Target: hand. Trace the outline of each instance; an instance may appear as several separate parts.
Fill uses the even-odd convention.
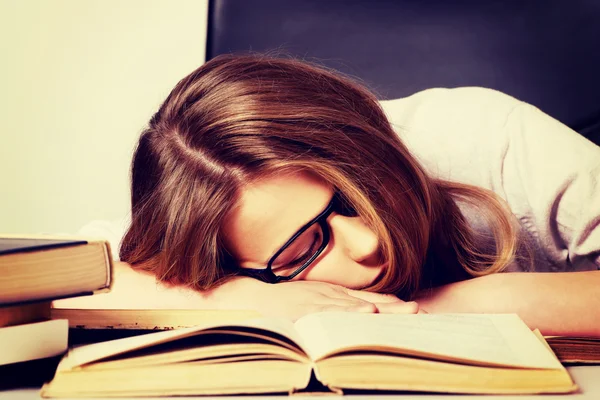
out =
[[[255,291],[249,303],[258,311],[264,315],[285,317],[294,320],[308,314],[323,311],[341,311],[375,313],[393,313],[414,314],[420,311],[417,302],[405,302],[392,295],[383,294],[349,289],[336,285],[313,281],[295,281],[272,285],[268,284],[262,284],[259,290]]]

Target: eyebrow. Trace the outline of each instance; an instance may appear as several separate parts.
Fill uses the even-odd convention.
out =
[[[283,247],[290,243],[291,240],[308,226],[314,224],[316,220],[318,220],[332,205],[334,201],[336,194],[335,196],[335,192],[332,197],[325,207],[315,216],[306,223],[304,224],[297,230],[285,241],[274,250],[268,258],[263,264],[267,266],[269,262]]]

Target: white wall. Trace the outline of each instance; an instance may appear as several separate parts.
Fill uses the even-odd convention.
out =
[[[176,82],[203,62],[206,36],[207,0],[202,0],[0,0],[0,233],[73,233],[90,220],[123,218],[129,211],[128,171],[135,140],[151,116]]]

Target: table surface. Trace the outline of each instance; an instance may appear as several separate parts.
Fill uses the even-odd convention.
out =
[[[479,395],[444,395],[422,394],[404,394],[384,395],[376,396],[371,394],[367,395],[357,395],[345,396],[357,400],[373,399],[375,397],[385,398],[387,400],[397,399],[402,400],[413,398],[421,400],[433,400],[446,399],[451,400],[466,399],[473,400],[478,399],[509,400],[546,399],[567,400],[600,399],[600,365],[592,366],[573,366],[567,368],[580,389],[579,392],[567,395],[548,395],[534,396],[512,395],[491,396]],[[13,389],[15,390],[0,391],[0,400],[40,400],[39,389]],[[232,399],[257,400],[261,399],[266,400],[274,400],[280,398],[290,398],[287,396],[270,396],[242,396],[238,397],[232,396],[222,397],[224,396],[212,397],[221,400]],[[211,398],[209,395],[204,397],[176,397],[180,400],[203,399],[207,399]],[[291,399],[307,399],[314,400],[316,396],[308,396],[294,395]],[[163,400],[166,398],[153,398],[159,400]]]

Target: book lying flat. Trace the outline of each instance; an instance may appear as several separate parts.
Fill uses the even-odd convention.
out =
[[[190,327],[208,323],[221,323],[234,320],[239,321],[245,319],[257,318],[261,316],[258,312],[251,310],[212,310],[190,309],[93,309],[51,308],[50,313],[52,319],[68,319],[70,328],[94,330],[110,329],[115,330],[119,329],[148,330],[166,330]]]
[[[96,293],[108,290],[111,284],[112,274],[112,259],[109,244],[105,241],[92,241],[77,239],[60,239],[48,237],[24,237],[0,235],[0,306],[12,305],[27,302],[48,300]]]
[[[65,353],[67,349],[68,335],[68,324],[67,320],[47,320],[33,323],[4,327],[0,328],[0,365],[3,365],[55,356]]]
[[[4,307],[0,307],[0,327],[10,326],[47,320],[51,318],[51,302],[37,302],[35,303],[30,303]]]
[[[600,338],[588,337],[574,337],[550,336],[545,338],[548,343],[560,360],[565,363],[575,363],[600,364]]]
[[[534,334],[516,315],[432,314],[402,315],[328,312],[305,316],[294,323],[282,319],[266,318],[224,323],[208,323],[189,328],[159,332],[78,347],[70,350],[60,363],[54,379],[43,387],[41,394],[45,397],[112,397],[275,393],[300,391],[308,387],[312,374],[323,385],[336,393],[347,389],[420,391],[451,393],[502,393],[515,394],[538,393],[565,393],[575,391],[576,387],[568,373],[556,358],[541,336]]]

